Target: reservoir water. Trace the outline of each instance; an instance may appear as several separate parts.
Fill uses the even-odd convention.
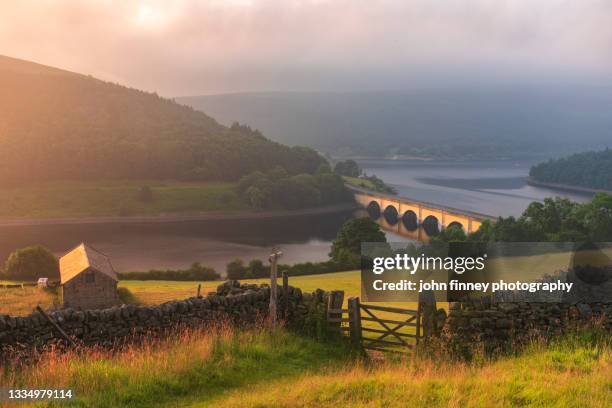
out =
[[[28,245],[43,244],[60,255],[83,241],[109,255],[116,270],[123,271],[175,268],[184,268],[197,261],[223,273],[228,262],[236,257],[244,260],[259,259],[266,260],[271,246],[279,245],[284,252],[283,263],[327,260],[331,242],[341,224],[355,213],[347,211],[333,214],[245,220],[217,220],[161,223],[53,225],[0,227],[0,259],[4,260],[11,251]],[[359,163],[368,174],[375,174],[396,188],[400,194],[411,198],[493,215],[519,215],[530,202],[557,195],[584,202],[590,197],[529,186],[526,182],[530,163],[513,161],[468,161],[462,162],[434,161],[364,160]],[[392,236],[389,240],[398,241],[398,236]]]
[[[13,250],[31,245],[40,244],[49,248],[59,256],[71,249],[83,241],[108,255],[116,271],[140,271],[152,269],[169,269],[184,268],[197,261],[224,274],[226,264],[233,259],[240,258],[247,262],[253,259],[267,260],[271,246],[279,245],[284,253],[280,263],[291,263],[327,260],[331,243],[342,223],[353,216],[353,211],[343,211],[330,214],[257,219],[189,221],[155,223],[42,225],[0,227],[0,259],[4,260]]]
[[[374,174],[397,189],[399,195],[424,201],[495,216],[520,215],[530,202],[542,200],[547,197],[559,196],[568,198],[574,201],[583,202],[590,200],[591,196],[531,186],[527,184],[527,179],[532,162],[512,160],[482,161],[396,160],[360,160],[359,164],[367,174]]]

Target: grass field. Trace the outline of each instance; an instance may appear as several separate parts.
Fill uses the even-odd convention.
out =
[[[127,281],[120,281],[119,286],[129,289],[139,303],[146,304],[157,304],[172,300],[195,296],[199,282],[187,281]],[[289,284],[306,292],[311,292],[319,288],[326,290],[344,290],[346,298],[360,295],[360,271],[351,271],[326,274],[299,276],[289,278]],[[202,282],[202,295],[215,290],[222,281]],[[244,283],[269,284],[270,279],[252,279],[240,281]],[[278,284],[282,284],[280,278]]]
[[[177,214],[204,212],[235,212],[247,209],[234,192],[234,184],[217,182],[203,183],[189,182],[141,180],[137,181],[77,182],[56,182],[25,186],[3,186],[0,190],[0,218],[36,217],[41,218],[103,216],[115,216]],[[149,202],[139,200],[138,192],[141,186],[148,186],[152,192],[153,199]]]
[[[198,285],[202,284],[201,291],[203,295],[215,290],[222,281],[197,282],[193,281],[127,281],[119,281],[119,288],[129,289],[129,302],[144,305],[154,305],[173,300],[189,298],[196,295]],[[305,292],[312,292],[317,289],[332,290],[345,290],[344,308],[346,307],[348,298],[352,296],[360,296],[360,271],[349,271],[336,273],[290,277],[289,283]],[[43,307],[48,307],[57,302],[57,297],[37,288],[27,288],[25,293],[22,289],[0,289],[0,314],[21,315],[29,315],[39,302]],[[387,302],[383,305],[414,309],[418,307],[416,303]],[[383,312],[376,312],[376,315],[382,318],[395,319],[402,317],[395,314]],[[253,279],[240,281],[244,283],[254,283],[258,284],[269,283],[269,279]],[[414,327],[402,327],[397,333],[414,333]],[[362,326],[381,329],[377,323],[364,321]],[[364,333],[365,337],[375,336],[373,333]],[[441,303],[439,307],[447,306]],[[279,279],[279,284],[283,283]]]
[[[370,180],[354,177],[343,176],[344,181],[348,184],[353,186],[375,190],[375,186],[374,185]]]
[[[217,331],[187,332],[167,341],[154,341],[113,352],[94,350],[66,355],[48,354],[38,364],[0,373],[4,386],[14,388],[72,388],[77,400],[70,402],[62,402],[61,406],[148,407],[336,407],[340,406],[363,407],[507,407],[522,406],[545,407],[609,407],[612,400],[612,356],[609,337],[590,332],[563,338],[548,346],[536,342],[520,354],[468,364],[430,356],[381,360],[364,358],[348,349],[345,343],[322,343],[280,330],[273,334],[258,330],[239,332],[223,329]]]
[[[36,287],[23,287],[25,288],[0,289],[0,314],[7,314],[17,316],[27,315],[31,313],[37,305],[47,309],[57,303],[57,293],[51,289],[47,290],[40,289]]]
[[[154,305],[173,300],[189,298],[196,295],[198,284],[202,285],[201,294],[205,294],[216,289],[224,281],[209,281],[205,282],[189,281],[136,281],[127,280],[119,282],[119,288],[127,288],[133,296],[134,303],[145,305]],[[352,271],[318,275],[313,275],[294,277],[290,278],[290,285],[298,287],[307,292],[311,292],[318,288],[326,290],[344,289],[347,297],[360,295],[360,271]],[[49,292],[36,288],[26,288],[0,289],[0,314],[23,315],[29,314],[39,301],[42,307],[53,304],[53,297]],[[244,283],[269,283],[269,279],[253,279],[251,280],[243,280]]]

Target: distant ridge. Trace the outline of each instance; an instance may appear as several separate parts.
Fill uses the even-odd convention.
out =
[[[259,92],[210,95],[176,98],[181,102],[211,114],[223,123],[242,120],[261,130],[273,140],[290,145],[305,144],[333,155],[359,157],[410,157],[444,159],[459,159],[540,158],[561,155],[590,148],[599,149],[609,144],[612,121],[612,87],[578,85],[506,86],[420,87],[416,84],[414,89],[398,90],[339,92]]]
[[[209,180],[234,180],[249,172],[281,166],[291,173],[314,172],[322,160],[314,151],[304,148],[290,148],[266,139],[262,134],[245,126],[225,127],[206,114],[157,95],[99,80],[92,77],[5,56],[0,56],[0,169],[0,182],[37,182],[46,180],[71,179],[81,180],[129,178]]]

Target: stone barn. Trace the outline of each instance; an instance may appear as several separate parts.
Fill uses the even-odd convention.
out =
[[[83,243],[78,246],[60,258],[60,278],[62,299],[64,307],[68,307],[80,309],[96,309],[105,308],[120,304],[117,289],[118,278],[107,256]]]

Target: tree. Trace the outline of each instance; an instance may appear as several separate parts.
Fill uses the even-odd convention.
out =
[[[334,168],[334,172],[342,176],[353,177],[359,177],[361,173],[361,170],[358,165],[354,160],[348,159],[348,160],[337,162]]]
[[[23,280],[35,280],[41,277],[46,277],[52,279],[59,279],[60,276],[58,260],[48,249],[42,246],[32,246],[19,249],[10,254],[5,264],[4,271],[8,278]]]
[[[266,193],[256,186],[252,186],[248,188],[245,194],[246,200],[250,206],[256,209],[262,209],[266,207],[268,202],[268,198],[266,195]]]
[[[269,270],[266,267],[261,260],[257,259],[253,260],[251,260],[248,265],[248,269],[250,274],[253,278],[259,278],[268,277],[270,274]]]
[[[289,209],[295,209],[313,207],[321,204],[321,194],[317,185],[316,180],[313,176],[306,174],[302,174],[281,180],[275,185],[274,194],[275,199],[282,208]]]
[[[467,237],[465,233],[461,227],[456,225],[451,225],[441,231],[438,235],[434,236],[431,240],[432,243],[439,242],[448,242],[465,241]]]
[[[281,179],[289,177],[289,176],[288,172],[284,168],[280,166],[276,166],[267,172],[266,174],[270,180],[275,181],[281,180]]]
[[[318,173],[315,177],[321,196],[321,204],[331,204],[350,201],[352,199],[352,195],[345,185],[341,177],[336,174],[330,173]]]
[[[612,160],[612,150],[608,148],[602,151],[578,153],[570,156],[541,163],[532,167],[530,171],[530,175],[533,179],[544,182],[565,184],[597,189],[612,190]]]
[[[386,237],[380,226],[373,221],[368,217],[352,218],[345,222],[340,229],[335,240],[333,241],[330,256],[334,261],[344,266],[349,265],[352,267],[358,267],[360,263],[361,245],[364,242],[387,242]]]
[[[322,174],[332,173],[332,170],[329,164],[327,163],[322,163],[318,168],[315,174],[319,175]]]
[[[612,195],[603,193],[599,193],[594,196],[591,202],[592,203],[585,205],[584,216],[586,227],[588,229],[590,238],[595,241],[608,241],[612,240]]]
[[[240,259],[235,259],[227,264],[226,268],[227,278],[230,279],[241,279],[244,277],[246,270],[244,266],[244,262]]]
[[[255,171],[241,178],[236,188],[239,195],[244,195],[249,188],[253,186],[258,186],[264,183],[269,181],[268,177],[261,171]]]

